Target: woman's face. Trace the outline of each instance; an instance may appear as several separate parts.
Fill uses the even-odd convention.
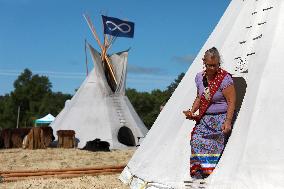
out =
[[[217,73],[217,71],[220,65],[219,66],[219,62],[218,59],[209,55],[205,55],[203,59],[203,62],[206,69],[207,74],[213,74]]]

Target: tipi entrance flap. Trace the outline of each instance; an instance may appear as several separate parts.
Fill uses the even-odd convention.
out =
[[[105,95],[111,92],[111,88],[109,87],[103,66],[103,65],[99,52],[94,49],[89,43],[88,46],[93,60],[94,66],[94,68],[97,80],[98,81],[95,81],[100,83],[99,87],[101,88],[99,90],[103,92]]]
[[[114,68],[115,75],[117,82],[117,87],[115,92],[118,93],[120,93],[124,95],[125,90],[126,76],[126,72],[128,55],[128,51],[125,51],[120,53],[111,55],[110,59],[113,64],[112,64]]]

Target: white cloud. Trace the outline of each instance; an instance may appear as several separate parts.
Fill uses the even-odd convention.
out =
[[[151,75],[162,74],[166,71],[165,70],[160,68],[154,67],[143,67],[129,64],[127,69],[128,73],[144,74]]]
[[[173,60],[176,62],[184,64],[191,64],[194,60],[196,57],[195,55],[187,55],[183,56],[177,56],[173,57]]]
[[[46,70],[35,70],[37,71],[32,71],[33,74],[35,74],[47,76],[51,78],[58,78],[75,79],[81,79],[86,77],[86,73],[72,72],[57,72]],[[15,70],[0,70],[0,76],[18,76],[24,71]]]

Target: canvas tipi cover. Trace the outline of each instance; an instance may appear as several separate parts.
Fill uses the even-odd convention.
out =
[[[284,188],[284,136],[284,120],[282,115],[284,106],[282,98],[284,91],[284,61],[284,0],[232,0],[229,6],[216,27],[202,48],[181,82],[157,119],[141,145],[134,155],[121,175],[120,179],[130,184],[132,188],[185,188],[184,181],[189,180],[190,133],[195,123],[186,119],[182,112],[192,106],[196,93],[196,89],[194,79],[196,74],[202,70],[202,58],[206,50],[214,46],[218,48],[222,56],[223,62],[221,66],[233,74],[237,92],[237,109],[238,115],[232,133],[222,157],[217,167],[211,176],[206,180],[207,184],[202,188],[227,189],[250,189]]]
[[[139,140],[145,136],[148,130],[147,129],[137,114],[129,100],[125,94],[125,90],[126,72],[128,51],[114,54],[110,57],[117,82],[117,86],[116,91],[112,91],[107,81],[100,54],[90,45],[88,44],[94,64],[94,68],[87,77],[71,100],[66,103],[64,109],[59,114],[51,125],[54,131],[61,130],[74,130],[76,134],[75,135],[78,141],[78,147],[80,148],[84,147],[87,141],[91,141],[97,138],[110,143],[110,148],[115,149],[119,149],[128,146],[135,146],[139,144]]]

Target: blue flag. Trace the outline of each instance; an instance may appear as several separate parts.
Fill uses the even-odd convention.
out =
[[[118,19],[113,17],[109,17],[102,15],[103,22],[104,28],[104,34],[108,34],[117,37],[126,37],[133,38],[134,34],[134,22],[131,22]]]

